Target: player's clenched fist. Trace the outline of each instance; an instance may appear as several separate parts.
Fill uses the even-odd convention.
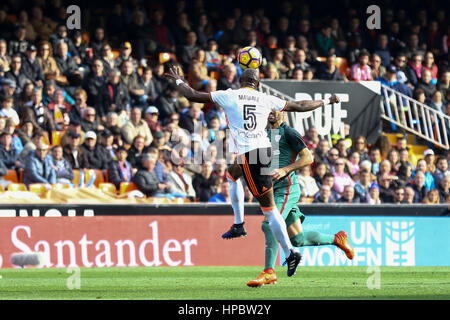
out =
[[[279,169],[274,169],[271,173],[272,179],[276,181],[286,176],[288,173],[285,169],[281,168]]]
[[[330,104],[339,103],[340,101],[340,99],[337,95],[333,94],[330,98]]]

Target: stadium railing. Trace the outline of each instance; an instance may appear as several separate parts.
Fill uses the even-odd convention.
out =
[[[432,143],[438,147],[448,150],[450,148],[448,135],[450,127],[450,117],[441,112],[405,95],[394,90],[382,84],[381,92],[382,94],[381,107],[381,118],[391,123],[392,128],[395,132],[397,126],[398,127]]]

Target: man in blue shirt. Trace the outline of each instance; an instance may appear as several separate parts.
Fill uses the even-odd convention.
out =
[[[220,188],[220,192],[213,196],[209,199],[209,202],[224,203],[230,203],[230,189],[229,182],[225,180],[225,181],[222,182]]]

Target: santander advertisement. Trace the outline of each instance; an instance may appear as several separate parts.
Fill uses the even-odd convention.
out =
[[[223,240],[220,236],[234,223],[231,216],[199,216],[113,216],[91,217],[18,217],[1,219],[0,248],[0,268],[12,268],[10,258],[13,253],[20,252],[40,251],[44,253],[46,258],[43,267],[55,267],[59,268],[78,267],[193,266],[260,265],[264,263],[265,242],[261,228],[262,216],[246,216],[247,237],[233,240]]]

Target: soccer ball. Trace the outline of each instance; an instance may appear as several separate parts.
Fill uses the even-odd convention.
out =
[[[243,69],[251,68],[256,69],[261,65],[262,61],[262,56],[260,52],[257,48],[250,46],[242,48],[239,52],[238,56],[238,60],[239,64]]]

